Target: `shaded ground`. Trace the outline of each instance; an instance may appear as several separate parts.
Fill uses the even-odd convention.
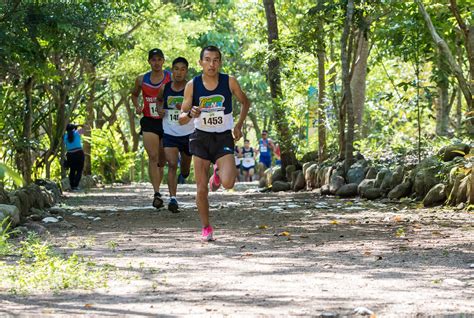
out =
[[[58,295],[44,294],[21,297],[0,292],[0,316],[17,315],[71,316],[86,314],[93,316],[174,316],[191,315],[288,316],[351,315],[355,307],[365,306],[381,317],[444,315],[466,316],[474,315],[474,269],[469,266],[474,263],[473,242],[474,233],[473,214],[464,211],[417,209],[414,205],[322,198],[310,192],[298,193],[257,193],[254,185],[238,184],[235,192],[220,192],[211,194],[211,210],[217,241],[209,244],[199,242],[200,228],[194,202],[194,185],[180,187],[181,214],[172,214],[164,209],[158,211],[150,207],[152,198],[150,186],[137,184],[103,189],[95,189],[88,193],[68,193],[65,200],[67,210],[62,213],[66,222],[49,225],[50,239],[60,250],[85,256],[102,265],[109,264],[116,267],[107,288],[90,291],[65,291]],[[72,215],[74,211],[101,218],[97,221]]]

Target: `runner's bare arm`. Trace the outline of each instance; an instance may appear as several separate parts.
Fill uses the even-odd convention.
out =
[[[237,123],[234,128],[234,139],[239,140],[242,136],[241,130],[244,122],[247,116],[250,106],[250,102],[245,94],[242,90],[237,80],[233,76],[229,76],[229,83],[230,89],[232,93],[237,99],[241,104],[241,110],[238,122]]]
[[[193,87],[193,82],[191,79],[186,85],[184,92],[184,98],[183,102],[181,106],[181,112],[178,121],[181,125],[186,124],[194,117],[195,117],[199,116],[198,115],[195,111],[193,112],[192,107]],[[193,113],[197,115],[197,116],[193,116]]]
[[[164,91],[165,85],[162,85],[159,90],[158,93],[157,97],[158,105],[158,113],[161,118],[163,118],[164,117],[166,113],[163,107],[164,107],[164,101],[163,97],[164,95]]]
[[[139,105],[138,98],[140,96],[141,90],[141,86],[143,79],[143,75],[136,77],[134,88],[131,91],[131,99],[134,106],[137,114],[141,114],[143,110],[143,107]]]

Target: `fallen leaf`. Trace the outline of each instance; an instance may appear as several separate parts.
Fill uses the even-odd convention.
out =
[[[397,215],[395,216],[394,217],[394,221],[397,222],[402,222],[403,221],[401,216]]]
[[[303,234],[299,236],[302,238],[306,238],[310,237],[306,234]]]
[[[284,237],[290,236],[290,233],[286,231],[279,233],[278,236],[286,236]]]
[[[365,253],[364,251],[364,255],[369,256],[372,254],[370,251],[366,251]]]
[[[335,225],[336,225],[340,223],[336,220],[333,220],[329,223]]]
[[[268,226],[266,225],[259,225],[258,228],[261,229],[268,229]]]
[[[87,308],[91,308],[94,306],[91,304],[85,304],[84,307]]]

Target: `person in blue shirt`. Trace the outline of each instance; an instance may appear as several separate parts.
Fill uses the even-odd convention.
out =
[[[79,125],[72,124],[68,124],[63,139],[65,144],[66,150],[67,166],[69,169],[69,179],[72,192],[78,190],[78,188],[82,174],[84,166],[85,157],[82,145],[81,139],[82,129],[78,130]]]
[[[258,149],[259,157],[259,171],[260,177],[262,177],[265,170],[269,168],[270,168],[272,161],[272,153],[274,150],[275,146],[273,142],[269,137],[268,139],[268,132],[265,130],[263,130],[261,135],[262,137],[259,141]]]

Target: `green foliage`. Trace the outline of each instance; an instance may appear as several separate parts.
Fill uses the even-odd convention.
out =
[[[14,294],[27,294],[50,290],[57,293],[62,290],[69,289],[92,289],[100,287],[106,287],[108,278],[110,272],[110,268],[99,268],[93,262],[87,261],[75,254],[68,257],[63,257],[54,251],[51,245],[46,242],[42,242],[40,238],[34,233],[29,233],[26,239],[20,243],[20,246],[16,253],[19,258],[14,262],[4,262],[0,261],[0,287],[7,289]]]
[[[91,155],[94,159],[92,169],[93,174],[104,176],[104,181],[108,183],[114,182],[120,180],[123,176],[127,175],[133,162],[135,154],[131,153],[125,153],[121,145],[122,141],[115,133],[109,129],[100,130],[98,129],[92,129],[92,151]]]
[[[15,185],[19,186],[23,185],[24,181],[22,177],[16,172],[14,170],[3,163],[0,163],[0,182],[4,182],[4,179],[9,178],[13,181]]]

